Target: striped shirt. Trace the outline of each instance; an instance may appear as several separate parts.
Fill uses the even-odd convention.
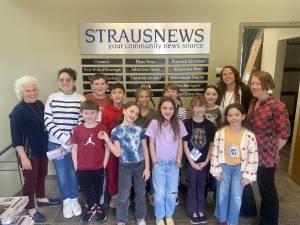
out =
[[[177,109],[177,117],[183,121],[187,119],[188,118],[188,114],[186,109],[184,107],[178,106]]]
[[[51,142],[64,145],[71,137],[71,133],[74,127],[79,124],[82,120],[80,113],[80,103],[86,99],[83,96],[74,92],[73,94],[67,95],[62,92],[58,92],[50,95],[47,101],[45,108],[44,118],[45,126],[49,134],[49,142]]]

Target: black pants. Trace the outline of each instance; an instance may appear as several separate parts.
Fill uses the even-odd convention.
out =
[[[100,198],[103,193],[104,170],[104,168],[99,168],[101,169],[93,170],[77,170],[77,176],[79,184],[81,188],[87,204],[89,208],[95,204],[97,204],[100,202]]]
[[[262,167],[258,167],[257,176],[257,181],[261,197],[260,216],[260,225],[278,225],[279,206],[279,202],[275,185],[275,175],[276,167],[266,168]]]

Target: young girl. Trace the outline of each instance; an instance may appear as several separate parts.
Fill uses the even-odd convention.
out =
[[[141,116],[137,119],[136,124],[143,127],[145,129],[146,129],[151,121],[155,118],[156,118],[157,114],[156,110],[150,107],[149,106],[150,100],[154,108],[155,104],[151,96],[152,96],[151,91],[149,88],[141,86],[137,91],[135,96],[137,104],[140,106],[141,110]],[[152,181],[153,180],[149,179],[146,186],[147,194],[149,201],[152,206],[154,206],[154,202],[153,189]]]
[[[219,92],[218,88],[214,85],[208,85],[204,90],[204,97],[207,103],[206,106],[205,118],[209,120],[215,124],[216,129],[220,128],[223,121],[224,109],[217,105],[216,102],[219,96]],[[216,179],[210,174],[209,173],[207,181],[206,190],[207,202],[210,203],[214,202],[216,194]]]
[[[58,73],[59,92],[54,93],[49,96],[45,108],[44,118],[45,126],[49,135],[48,150],[50,151],[59,148],[68,154],[63,155],[53,160],[53,163],[56,171],[58,182],[61,198],[63,201],[63,216],[66,218],[70,218],[74,216],[79,216],[82,212],[81,207],[78,201],[78,190],[77,179],[71,155],[71,133],[76,125],[82,122],[82,118],[80,114],[80,104],[86,99],[81,95],[76,92],[76,81],[77,75],[76,71],[70,68],[63,68]]]
[[[222,123],[224,110],[219,106],[216,103],[219,96],[219,92],[217,87],[214,85],[208,85],[204,90],[204,97],[207,103],[206,113],[205,114],[205,118],[213,122],[216,128],[220,128]]]
[[[188,118],[188,114],[186,109],[183,106],[182,108],[182,103],[180,98],[179,96],[180,90],[178,86],[174,83],[167,83],[163,91],[163,95],[166,96],[168,96],[174,99],[176,105],[175,109],[175,113],[176,113],[178,118],[183,121],[187,119]],[[187,186],[187,180],[185,172],[183,169],[180,169],[180,175],[179,182],[181,186]],[[186,161],[184,155],[182,161],[183,165],[187,164],[184,162]],[[179,198],[177,198],[176,201],[176,205],[180,204],[179,203]]]
[[[256,173],[258,165],[258,158],[257,145],[254,133],[253,133],[245,127],[245,112],[242,106],[236,102],[228,106],[225,111],[225,126],[217,131],[214,140],[211,156],[211,162],[210,173],[218,180],[217,185],[217,198],[216,202],[215,215],[218,219],[220,225],[234,225],[238,224],[239,214],[241,205],[244,186],[256,180]]]
[[[146,224],[145,220],[147,212],[145,198],[145,181],[150,177],[149,164],[149,157],[146,139],[143,128],[134,124],[139,115],[140,109],[138,105],[134,102],[130,102],[125,105],[123,111],[124,119],[123,123],[112,130],[112,142],[104,131],[100,131],[98,137],[104,140],[113,154],[117,157],[119,157],[118,187],[117,210],[117,219],[118,225],[125,225],[128,221],[128,215],[129,197],[133,179],[135,195],[135,211],[138,225],[144,225]]]
[[[206,101],[202,95],[193,98],[191,102],[192,112],[192,118],[185,121],[185,126],[187,130],[188,135],[184,137],[184,149],[186,157],[189,163],[187,163],[188,186],[187,195],[187,210],[191,219],[191,224],[208,223],[205,214],[205,192],[206,180],[208,173],[209,163],[211,148],[213,141],[216,129],[213,123],[205,118],[206,106]]]
[[[180,90],[178,86],[174,83],[167,83],[163,91],[163,95],[166,96],[172,97],[174,100],[176,105],[175,110],[177,117],[183,121],[188,118],[187,110],[183,107],[182,108],[182,103],[180,98],[179,96]]]
[[[150,139],[149,147],[153,166],[152,174],[152,178],[154,189],[154,208],[157,225],[165,225],[164,218],[166,218],[166,225],[174,225],[172,217],[174,212],[178,189],[179,168],[181,167],[182,149],[182,137],[186,136],[187,134],[186,130],[182,121],[177,118],[176,111],[176,105],[173,98],[165,96],[161,98],[158,107],[158,118],[151,121],[147,129],[146,134]]]

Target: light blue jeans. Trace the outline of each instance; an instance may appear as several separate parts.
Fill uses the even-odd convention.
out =
[[[217,182],[217,187],[216,206],[214,215],[215,215],[221,223],[227,221],[227,224],[234,225],[238,224],[240,209],[242,201],[242,196],[244,187],[241,183],[242,177],[242,173],[240,170],[240,164],[234,165],[230,165],[225,163],[221,164],[223,180]]]
[[[76,173],[74,167],[72,159],[71,153],[70,153],[60,158],[54,159],[53,162],[56,172],[57,176],[59,189],[60,191],[61,199],[64,200],[68,198],[72,199],[77,198],[78,194],[78,189]],[[48,145],[48,151],[53,150],[59,147],[60,145],[55,143],[49,142]]]
[[[175,209],[178,189],[179,168],[176,164],[176,160],[171,160],[169,161],[159,161],[157,165],[153,167],[152,175],[154,191],[154,208],[155,216],[157,220],[162,219],[165,217],[172,217]]]

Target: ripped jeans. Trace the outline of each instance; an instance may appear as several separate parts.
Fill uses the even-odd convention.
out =
[[[153,167],[152,175],[154,191],[154,208],[155,216],[157,220],[162,219],[165,217],[172,217],[175,209],[178,189],[179,168],[176,164],[176,160],[169,160],[167,161],[158,161],[157,165]]]

